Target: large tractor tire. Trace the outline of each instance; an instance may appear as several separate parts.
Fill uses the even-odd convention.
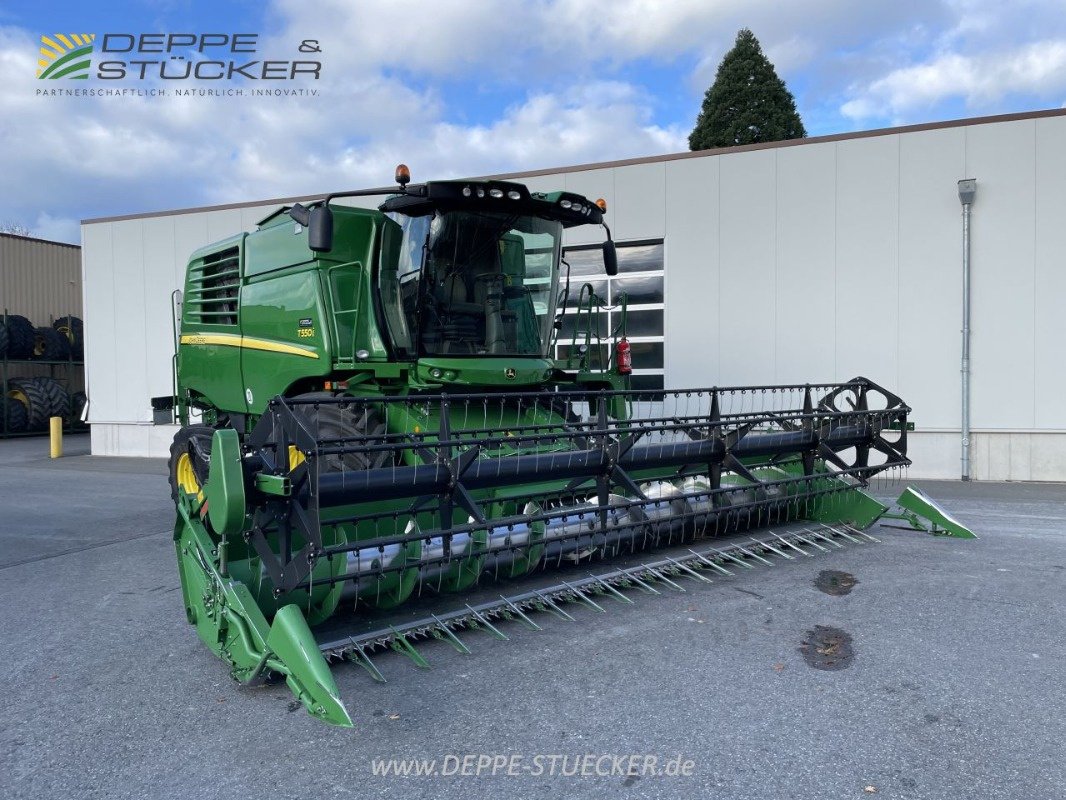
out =
[[[84,348],[83,323],[81,319],[71,315],[67,315],[56,320],[51,326],[66,338],[70,345],[71,352],[75,359],[82,359],[84,352]]]
[[[384,419],[377,409],[361,404],[346,405],[329,403],[324,405],[302,404],[293,406],[294,413],[302,417],[318,439],[344,438],[354,442],[363,439],[367,445],[386,444],[386,427]],[[391,608],[402,603],[413,591],[418,581],[418,568],[414,567],[392,575],[375,584],[358,602],[381,608]],[[388,451],[356,452],[322,456],[317,469],[323,472],[360,471],[389,465],[393,456]],[[329,618],[339,604],[341,583],[336,583],[328,594],[319,590],[314,600],[309,604],[308,619],[311,625]],[[356,525],[338,525],[322,527],[323,545],[327,547],[354,540],[359,535]],[[408,563],[417,563],[422,542],[410,542],[405,547]],[[320,560],[319,579],[325,579],[331,571],[335,577],[343,573],[344,567],[331,566]],[[304,455],[290,446],[289,465],[292,470],[301,463]],[[331,393],[311,393],[297,396],[301,400],[309,400],[333,398]],[[294,593],[290,602],[303,602]]]
[[[25,431],[37,431],[47,429],[51,406],[51,400],[44,387],[33,378],[17,379],[9,381],[8,398],[18,402],[24,406],[26,413],[26,422]]]
[[[70,416],[71,408],[71,399],[69,394],[59,382],[49,377],[38,377],[31,380],[36,381],[48,399],[49,416],[58,416],[65,420]]]
[[[357,405],[346,407],[330,403],[319,406],[301,404],[294,407],[296,413],[304,418],[320,438],[336,439],[366,437],[368,445],[384,444],[385,422],[377,411],[367,406]],[[339,471],[362,470],[381,467],[387,464],[390,456],[388,452],[383,451],[369,454],[357,452],[324,456],[322,467],[328,471]],[[331,393],[309,393],[295,397],[301,400],[334,398]]]
[[[35,339],[35,329],[31,322],[25,317],[18,315],[8,315],[6,321],[6,332],[8,340],[7,349],[7,356],[11,359],[28,359],[32,357]]]
[[[176,503],[179,496],[179,487],[189,494],[200,493],[209,471],[212,437],[215,429],[205,425],[191,425],[182,428],[177,432],[170,448],[168,472],[172,498]]]
[[[12,397],[0,397],[0,432],[7,433],[21,433],[27,431],[28,419],[27,410],[23,403]]]
[[[8,339],[7,328],[2,318],[0,318],[0,357],[4,357],[6,355],[8,347]]]
[[[35,330],[34,344],[32,357],[36,360],[55,361],[61,361],[69,359],[71,354],[71,344],[63,334],[51,327],[40,327]]]

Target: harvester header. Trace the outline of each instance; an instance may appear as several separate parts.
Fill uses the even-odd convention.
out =
[[[568,618],[567,602],[601,609],[597,598],[628,600],[629,589],[651,590],[761,562],[865,540],[862,530],[888,510],[862,491],[876,474],[905,467],[909,409],[899,397],[864,377],[840,383],[644,391],[631,389],[624,297],[611,330],[594,322],[606,309],[589,284],[572,292],[561,246],[561,229],[582,223],[604,227],[604,271],[617,269],[603,204],[568,192],[532,193],[522,184],[498,181],[436,181],[414,186],[402,164],[393,190],[337,194],[267,216],[258,228],[192,254],[182,309],[175,396],[181,428],[171,449],[171,487],[178,514],[175,536],[186,613],[201,638],[242,683],[280,674],[312,715],[336,724],[351,724],[327,663],[347,658],[382,678],[370,656],[386,647],[425,663],[414,644],[424,638],[444,639],[465,653],[460,633],[475,628],[503,636],[499,623],[511,618],[539,628],[530,613],[542,609]],[[564,310],[588,319],[566,358],[555,357]],[[350,208],[334,199],[384,194],[378,209]],[[534,582],[547,569],[555,582]]]

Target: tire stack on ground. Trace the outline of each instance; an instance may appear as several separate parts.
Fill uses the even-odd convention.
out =
[[[81,390],[70,394],[60,382],[50,376],[8,378],[6,395],[0,395],[0,434],[47,431],[50,417],[61,416],[69,427],[81,424],[81,415],[87,403],[86,395]],[[80,361],[84,358],[83,320],[71,315],[61,317],[49,326],[35,327],[29,319],[20,315],[10,314],[5,317],[0,314],[0,357],[12,361],[32,360],[49,362]]]
[[[9,433],[17,433],[26,431],[28,427],[28,418],[26,406],[13,397],[3,396],[0,400],[0,429]]]
[[[8,390],[5,402],[9,433],[41,431],[48,429],[49,417],[58,416],[69,421],[72,413],[72,398],[57,380],[49,377],[15,378],[8,382]],[[22,413],[10,407],[13,402],[22,407]]]

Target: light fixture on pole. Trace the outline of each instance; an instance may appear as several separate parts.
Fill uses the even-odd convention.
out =
[[[970,294],[970,225],[971,207],[974,201],[976,192],[976,179],[970,178],[958,181],[958,194],[962,206],[963,228],[963,292],[961,370],[962,396],[961,431],[961,480],[970,481]]]

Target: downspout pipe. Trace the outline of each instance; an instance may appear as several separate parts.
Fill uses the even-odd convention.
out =
[[[970,351],[971,329],[971,250],[970,231],[971,209],[976,193],[976,179],[971,178],[958,181],[958,191],[962,209],[962,307],[961,378],[961,480],[967,481],[971,480],[970,455],[971,433],[970,408],[971,382],[971,364]]]

